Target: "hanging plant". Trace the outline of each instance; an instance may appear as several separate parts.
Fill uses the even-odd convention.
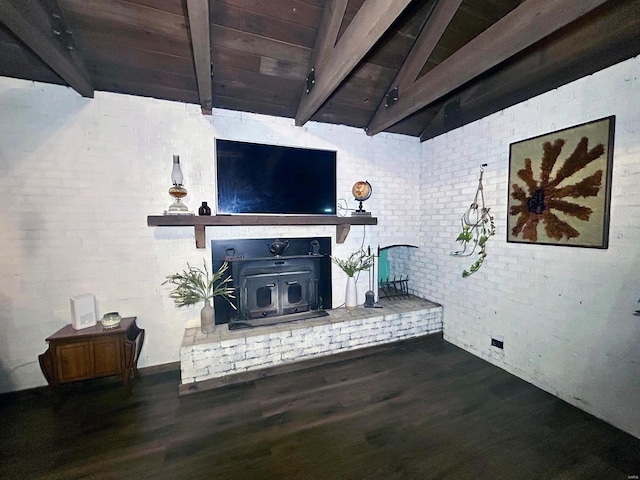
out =
[[[474,200],[467,211],[461,217],[462,232],[456,238],[463,246],[462,250],[450,253],[453,256],[469,256],[474,255],[478,249],[478,259],[470,266],[469,270],[463,270],[462,277],[465,278],[478,271],[482,265],[487,255],[486,245],[489,238],[495,234],[495,229],[494,218],[490,214],[490,209],[485,207],[482,181],[484,164],[480,170],[480,174],[478,186]],[[480,208],[477,202],[479,195],[481,198],[482,205]]]
[[[478,271],[487,255],[486,244],[490,237],[495,234],[494,218],[489,213],[489,208],[482,208],[481,213],[477,222],[471,225],[464,222],[468,212],[464,214],[461,220],[463,229],[455,240],[461,242],[464,247],[462,251],[452,253],[452,255],[459,256],[472,256],[478,248],[479,250],[478,255],[478,259],[470,266],[469,270],[463,270],[462,275],[465,278]],[[469,209],[477,209],[477,205],[473,204]]]

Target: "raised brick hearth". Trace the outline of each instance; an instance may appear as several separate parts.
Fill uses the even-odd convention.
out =
[[[353,311],[342,309],[328,310],[329,316],[243,330],[228,330],[227,325],[220,325],[213,334],[204,334],[197,328],[186,329],[180,352],[181,372],[180,394],[246,381],[276,372],[276,367],[288,366],[290,370],[306,367],[309,360],[435,333],[442,332],[442,306],[428,301],[413,297],[400,301],[381,299],[382,309],[372,309],[360,307]],[[280,367],[277,372],[286,371]]]

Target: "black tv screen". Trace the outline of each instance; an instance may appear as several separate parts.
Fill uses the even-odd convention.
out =
[[[218,214],[287,214],[310,215],[317,214],[336,215],[336,151],[331,151],[268,145],[216,139],[217,210]]]

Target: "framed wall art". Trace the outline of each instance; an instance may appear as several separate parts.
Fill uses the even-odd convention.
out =
[[[507,218],[507,242],[598,248],[608,248],[609,219],[615,115],[510,144],[508,213]]]

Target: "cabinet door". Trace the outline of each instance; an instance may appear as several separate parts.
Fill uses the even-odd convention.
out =
[[[60,345],[56,348],[58,380],[61,383],[91,378],[91,347],[90,342],[84,342],[80,343],[73,343]]]
[[[120,337],[110,337],[97,339],[93,341],[93,358],[94,376],[98,377],[119,374],[122,372],[121,359],[122,358]]]

